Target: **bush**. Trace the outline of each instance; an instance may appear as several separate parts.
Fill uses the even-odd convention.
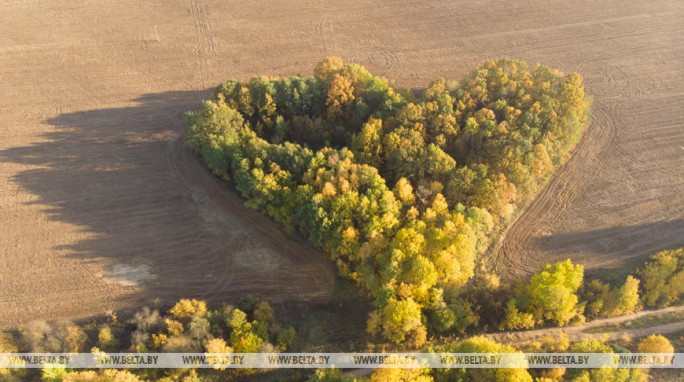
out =
[[[587,303],[586,312],[589,317],[613,317],[631,314],[640,310],[639,287],[639,280],[630,275],[621,287],[612,289],[607,285],[598,280],[593,280],[587,285],[586,298]]]
[[[191,299],[181,299],[169,312],[173,317],[183,322],[188,322],[197,317],[201,318],[205,316],[207,312],[206,302],[201,300]]]
[[[110,326],[108,325],[104,325],[99,329],[98,334],[98,339],[97,343],[100,348],[109,350],[110,349],[114,349],[118,344],[118,340],[114,335]]]
[[[57,353],[64,352],[76,352],[83,351],[87,338],[85,332],[80,328],[72,323],[62,322],[51,324],[44,321],[35,321],[30,323],[20,331],[21,335],[21,341],[25,350],[29,352],[53,352]]]
[[[659,252],[651,257],[651,258],[637,274],[641,280],[642,300],[647,307],[664,307],[678,303],[681,299],[684,292],[684,247],[679,249]]]
[[[653,334],[640,341],[636,348],[639,353],[674,353],[674,348],[670,342],[666,337],[659,335]]]

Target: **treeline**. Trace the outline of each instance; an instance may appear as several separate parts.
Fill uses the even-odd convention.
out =
[[[333,368],[319,369],[314,371],[302,370],[274,373],[270,375],[249,375],[239,371],[177,370],[170,371],[150,370],[117,370],[109,369],[78,371],[68,371],[60,368],[44,369],[39,380],[46,382],[166,382],[174,381],[191,382],[215,382],[229,380],[269,380],[281,382],[447,382],[455,381],[546,382],[646,382],[649,378],[649,371],[642,369],[620,369],[612,367],[589,369],[563,368],[541,369],[489,369],[485,368],[419,369],[380,368],[375,370],[370,377],[356,377],[339,369]],[[452,344],[430,348],[427,352],[438,353],[469,353],[476,354],[499,353],[601,353],[626,355],[632,352],[643,353],[675,353],[675,348],[667,338],[660,335],[650,335],[637,342],[625,337],[615,342],[609,343],[593,339],[584,340],[571,343],[566,333],[561,332],[540,339],[507,345],[481,336],[469,338]],[[26,370],[16,369],[0,369],[0,381],[28,381]],[[16,352],[16,348],[12,349],[7,346],[8,341],[3,341],[0,347],[3,352]],[[205,345],[207,352],[227,352],[222,347],[215,349]]]
[[[235,305],[225,305],[217,309],[209,309],[204,300],[182,299],[166,312],[145,307],[126,320],[119,320],[114,313],[105,322],[92,322],[80,326],[69,322],[50,323],[36,320],[20,330],[17,337],[0,336],[0,353],[32,352],[37,353],[132,352],[223,353],[281,352],[292,348],[296,339],[294,328],[281,325],[276,319],[274,310],[268,302],[247,297]],[[220,381],[228,377],[253,372],[249,370],[172,369],[168,370],[155,369],[80,371],[72,371],[56,366],[43,369],[41,376],[29,375],[40,370],[14,369],[0,369],[0,381],[11,381],[40,380],[46,382],[125,382],[150,381],[170,382],[179,381]]]
[[[378,369],[368,378],[359,378],[343,374],[339,369],[320,369],[308,378],[307,382],[442,382],[460,381],[529,382],[645,382],[649,380],[648,371],[643,369],[621,369],[608,367],[591,369],[564,368],[542,369],[516,369],[458,368],[446,369],[406,369],[388,368]],[[628,354],[634,351],[641,353],[674,353],[674,348],[668,339],[659,335],[651,335],[636,343],[607,343],[597,340],[585,340],[572,343],[562,331],[559,335],[546,337],[538,341],[505,345],[484,337],[474,337],[449,345],[431,349],[432,352],[462,353],[518,353],[523,351],[534,353],[591,353]]]
[[[471,305],[458,296],[475,272],[475,260],[489,245],[496,226],[504,224],[521,204],[533,196],[539,186],[567,156],[580,137],[587,120],[588,103],[579,74],[563,75],[546,67],[508,59],[486,62],[457,85],[436,79],[421,95],[392,88],[386,79],[375,76],[359,65],[343,63],[340,58],[328,57],[316,66],[313,77],[281,79],[258,77],[245,83],[229,81],[219,86],[213,99],[206,101],[200,111],[189,114],[188,143],[203,156],[208,167],[219,176],[232,180],[248,205],[272,217],[288,229],[302,235],[331,256],[344,276],[354,279],[369,296],[375,308],[368,321],[368,330],[393,341],[420,346],[425,342],[428,327],[435,332],[460,330],[479,321]]]
[[[612,287],[596,279],[585,283],[583,266],[574,265],[568,260],[547,266],[526,283],[518,285],[514,295],[508,300],[503,321],[500,326],[501,329],[528,329],[543,324],[562,326],[572,323],[581,323],[587,318],[600,318],[613,317],[635,313],[644,307],[661,308],[679,303],[684,295],[684,248],[662,251],[651,256],[642,268],[638,269],[635,275],[629,275],[623,284]]]

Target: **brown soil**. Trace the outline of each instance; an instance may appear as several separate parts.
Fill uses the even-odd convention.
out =
[[[463,1],[299,1],[230,2],[217,0],[131,1],[0,0],[0,301],[0,327],[11,327],[32,319],[79,318],[149,302],[158,297],[165,301],[190,296],[227,301],[247,292],[286,302],[328,298],[333,287],[333,271],[322,254],[286,237],[276,225],[241,205],[236,196],[205,172],[181,143],[182,112],[196,107],[209,88],[228,78],[244,79],[261,74],[280,76],[311,73],[314,64],[327,54],[339,55],[395,80],[398,86],[422,87],[436,77],[458,78],[486,58],[510,56],[582,73],[594,101],[591,127],[574,157],[512,227],[501,244],[499,271],[513,275],[527,275],[543,264],[570,256],[592,269],[616,267],[655,250],[684,244],[684,85],[681,80],[684,55],[684,4],[678,0],[660,0],[647,2],[538,0],[529,2]]]

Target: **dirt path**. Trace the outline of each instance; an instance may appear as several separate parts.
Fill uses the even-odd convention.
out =
[[[496,333],[485,335],[487,337],[500,342],[512,343],[513,342],[523,342],[551,336],[557,336],[562,332],[566,333],[571,341],[575,341],[594,338],[609,340],[614,340],[626,335],[633,337],[640,337],[647,336],[651,334],[666,334],[684,331],[684,321],[682,321],[643,328],[625,329],[619,331],[598,333],[591,333],[585,332],[589,329],[600,327],[611,324],[618,324],[634,320],[640,318],[676,312],[684,312],[684,306],[677,306],[656,310],[651,310],[638,312],[634,314],[624,316],[594,320],[581,325],[561,328],[554,328],[512,332]]]

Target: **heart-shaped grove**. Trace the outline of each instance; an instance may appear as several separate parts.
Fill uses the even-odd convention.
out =
[[[413,345],[424,343],[427,331],[444,332],[462,329],[478,321],[471,308],[459,295],[474,274],[476,258],[485,252],[501,228],[567,158],[586,126],[589,102],[584,93],[581,77],[576,73],[565,75],[539,64],[531,68],[524,62],[508,59],[486,62],[456,85],[439,78],[420,93],[393,89],[385,78],[374,76],[359,64],[344,64],[340,58],[328,57],[316,66],[313,77],[280,79],[257,77],[246,83],[229,81],[219,86],[212,100],[205,101],[201,110],[189,114],[188,141],[215,174],[232,181],[249,206],[271,216],[289,230],[301,234],[332,257],[343,275],[352,279],[369,295],[375,309],[368,320],[368,330],[395,342],[410,340]]]

